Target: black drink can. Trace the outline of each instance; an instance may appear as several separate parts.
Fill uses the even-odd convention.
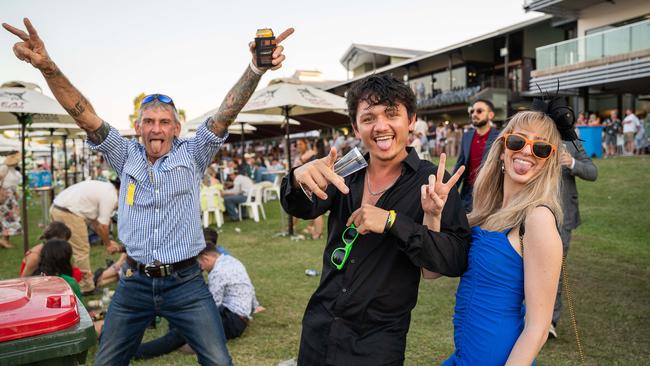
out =
[[[273,52],[275,49],[276,44],[275,37],[272,30],[268,28],[263,29],[258,29],[256,34],[255,41],[256,46],[255,50],[257,67],[264,68],[269,68],[273,67],[272,62],[273,56]]]

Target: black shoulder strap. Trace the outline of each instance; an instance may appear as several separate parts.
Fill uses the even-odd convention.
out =
[[[521,224],[519,228],[519,239],[520,247],[522,255],[523,257],[524,250],[523,239],[525,232],[525,218],[526,220],[525,216],[524,219]],[[559,228],[557,218],[554,213],[549,206],[543,204],[536,207],[546,207],[553,214],[556,224],[556,228],[557,226],[559,231]]]

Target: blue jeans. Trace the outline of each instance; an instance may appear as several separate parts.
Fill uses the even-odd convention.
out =
[[[119,283],[106,315],[104,327],[100,339],[99,349],[96,355],[95,366],[108,365],[128,365],[139,345],[145,330],[158,314],[167,319],[171,327],[176,329],[197,353],[199,363],[203,365],[233,365],[226,346],[226,339],[218,310],[210,293],[197,264],[176,272],[167,277],[151,278],[135,270],[129,278],[125,274],[127,263],[122,268]]]
[[[241,203],[246,202],[247,196],[245,195],[233,195],[229,196],[224,196],[224,202],[226,210],[228,217],[232,220],[239,220],[238,211],[238,205]],[[242,218],[246,214],[242,213]]]
[[[139,346],[135,356],[136,359],[144,359],[156,357],[172,352],[187,343],[184,338],[177,329],[170,327],[167,333],[163,336],[154,340],[144,343]],[[232,339],[240,336],[248,325],[237,315],[224,306],[220,304],[219,309],[225,333],[227,339]]]

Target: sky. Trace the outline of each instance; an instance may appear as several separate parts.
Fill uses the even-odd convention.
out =
[[[176,106],[186,111],[188,119],[199,116],[211,109],[218,107],[228,91],[240,77],[251,58],[247,44],[253,39],[258,28],[270,27],[278,34],[288,27],[295,27],[295,33],[284,42],[286,59],[281,69],[265,74],[259,88],[266,86],[271,78],[291,76],[297,70],[320,70],[327,80],[346,80],[346,72],[339,60],[352,43],[358,43],[432,51],[541,15],[537,13],[524,13],[522,0],[494,0],[338,1],[259,1],[255,0],[213,1],[186,0],[182,1],[128,1],[124,0],[96,1],[3,0],[0,6],[0,21],[25,29],[21,19],[29,17],[44,42],[50,56],[69,79],[90,101],[101,118],[120,129],[129,127],[128,116],[133,113],[133,100],[138,94],[163,93],[173,98]],[[0,83],[16,80],[33,82],[41,86],[46,95],[53,96],[40,72],[14,56],[11,46],[19,40],[12,34],[0,28]]]

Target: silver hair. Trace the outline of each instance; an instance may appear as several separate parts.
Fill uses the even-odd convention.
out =
[[[141,105],[139,112],[138,111],[138,116],[135,123],[140,124],[142,117],[143,112],[149,109],[160,108],[169,111],[171,111],[174,117],[176,123],[180,125],[181,121],[179,114],[175,107],[170,104],[164,103],[158,100],[159,99],[155,99],[148,103]]]

